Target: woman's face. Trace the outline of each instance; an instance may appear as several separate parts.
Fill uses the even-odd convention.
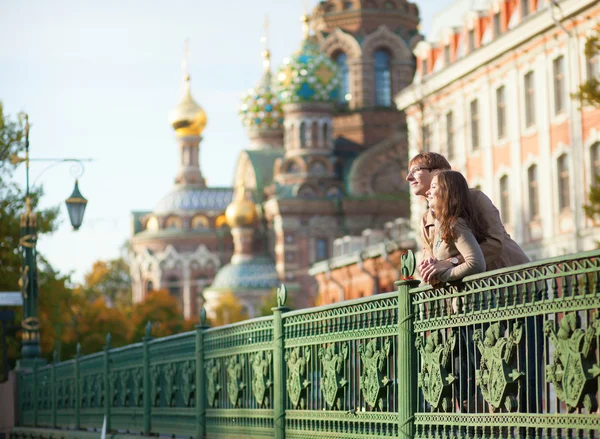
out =
[[[438,177],[436,176],[435,175],[431,181],[430,188],[426,193],[426,196],[428,200],[429,206],[431,209],[435,210],[436,205],[440,204],[439,203],[438,188]]]

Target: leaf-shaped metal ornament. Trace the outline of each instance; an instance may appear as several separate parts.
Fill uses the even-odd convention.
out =
[[[414,253],[409,249],[406,253],[401,256],[401,270],[403,279],[409,279],[413,277],[415,271],[416,265],[416,259]]]

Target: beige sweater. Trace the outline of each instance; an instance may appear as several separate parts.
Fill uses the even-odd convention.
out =
[[[469,275],[486,271],[486,263],[480,246],[468,225],[462,218],[459,218],[454,229],[457,235],[457,239],[448,243],[442,240],[438,232],[435,237],[433,244],[433,256],[439,260],[445,260],[460,255],[464,258],[464,262],[444,272],[438,274],[438,279],[444,282],[457,280]],[[436,220],[435,230],[439,232],[439,225]]]

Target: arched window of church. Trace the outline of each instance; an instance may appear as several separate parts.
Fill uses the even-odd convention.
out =
[[[387,10],[395,9],[395,4],[394,6],[393,2],[388,0],[384,4],[384,9],[389,9]]]
[[[328,147],[330,139],[329,138],[329,125],[328,123],[324,123],[322,126],[322,137],[323,147]]]
[[[152,217],[147,221],[146,228],[147,230],[152,231],[158,231],[159,229],[159,225],[158,221],[156,217]]]
[[[287,166],[287,173],[294,174],[302,172],[301,165],[295,161],[291,161]]]
[[[344,3],[344,9],[349,10],[353,9],[354,6],[352,1],[347,1],[345,2]]]
[[[298,197],[305,198],[312,198],[316,197],[316,193],[315,189],[310,186],[306,185],[303,185],[298,191]]]
[[[202,215],[198,215],[194,217],[193,216],[191,223],[191,228],[195,230],[208,229],[210,225],[209,222],[208,218]]]
[[[327,172],[327,166],[320,160],[318,160],[311,163],[309,170],[312,174],[323,174]]]
[[[146,289],[146,293],[149,293],[153,291],[154,290],[153,283],[152,281],[148,281],[147,284]]]
[[[380,49],[374,53],[375,101],[375,106],[389,107],[391,104],[391,82],[390,59],[389,53],[386,50]]]
[[[300,148],[305,148],[306,146],[306,126],[305,122],[301,122],[299,128],[299,134],[300,144]]]
[[[311,124],[311,144],[312,148],[318,148],[322,146],[319,143],[318,132],[319,134],[319,126],[317,121],[313,121]]]
[[[169,217],[166,222],[166,228],[169,229],[181,229],[183,224],[182,223],[182,219],[178,217]]]
[[[343,52],[339,52],[334,58],[338,66],[341,76],[341,80],[339,88],[337,101],[339,105],[343,106],[347,105],[350,97],[349,90],[349,71],[347,63],[347,55]]]
[[[182,307],[182,302],[180,281],[177,276],[176,276],[173,275],[166,278],[165,286],[169,293],[169,295],[176,298],[181,309]]]

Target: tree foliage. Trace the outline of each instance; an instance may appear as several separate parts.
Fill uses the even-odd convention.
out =
[[[221,296],[219,301],[214,311],[214,315],[210,320],[211,326],[220,326],[241,321],[247,319],[248,319],[248,314],[246,309],[239,301],[232,292],[227,292]]]
[[[596,76],[588,77],[586,82],[581,85],[574,97],[578,98],[582,103],[584,105],[589,105],[600,109],[600,77]],[[589,60],[596,59],[600,54],[600,27],[596,32],[596,34],[589,37],[586,42],[585,49],[585,57]]]
[[[131,301],[132,293],[130,272],[128,263],[122,255],[121,257],[106,261],[99,260],[94,263],[90,272],[87,273],[84,278],[84,293],[88,300],[93,301],[99,298],[104,298],[111,305],[121,308],[126,308],[131,306]]]

